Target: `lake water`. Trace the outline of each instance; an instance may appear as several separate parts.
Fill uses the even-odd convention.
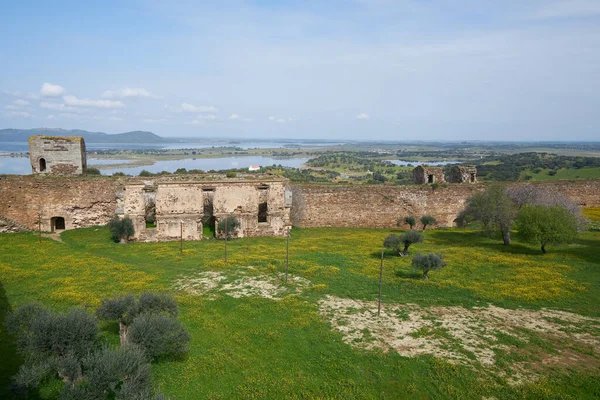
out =
[[[86,147],[87,151],[117,149],[117,150],[162,149],[170,150],[183,149],[197,149],[217,147],[236,147],[244,149],[262,148],[286,148],[309,147],[323,147],[341,145],[346,144],[342,142],[298,141],[287,140],[275,141],[245,140],[229,140],[208,139],[191,142],[179,142],[155,144],[107,143],[86,143]],[[23,153],[28,152],[28,142],[0,142],[0,153]]]
[[[436,162],[426,161],[415,161],[395,160],[383,160],[393,163],[394,165],[403,166],[411,165],[415,166],[415,167],[419,165],[438,166],[443,166],[448,164],[452,164],[459,163],[458,161],[440,161]]]
[[[101,174],[111,175],[115,172],[123,172],[130,175],[138,175],[143,170],[155,173],[163,171],[173,172],[179,168],[194,169],[200,169],[205,171],[230,169],[247,168],[251,165],[260,166],[282,165],[287,167],[300,168],[304,163],[308,161],[308,158],[291,158],[281,159],[257,156],[239,156],[238,157],[191,159],[159,161],[153,165],[127,168],[103,169]]]
[[[142,170],[146,170],[155,173],[164,171],[173,172],[179,168],[210,170],[219,170],[228,169],[247,168],[251,165],[265,166],[276,165],[282,165],[288,167],[300,168],[304,163],[308,161],[308,158],[292,158],[280,159],[268,157],[254,156],[239,156],[235,157],[214,158],[202,159],[191,159],[159,161],[153,165],[124,168],[126,167],[106,169],[100,170],[103,175],[111,175],[115,172],[122,172],[129,175],[138,175]],[[28,157],[0,157],[0,174],[11,174],[26,175],[31,174],[31,167]],[[114,160],[88,159],[88,165],[92,166],[101,164],[110,165],[131,162],[128,160]]]

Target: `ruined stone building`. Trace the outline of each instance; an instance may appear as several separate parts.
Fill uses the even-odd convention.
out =
[[[204,176],[188,177],[184,180],[165,179],[131,182],[127,183],[119,194],[116,209],[117,215],[130,217],[134,221],[135,239],[142,241],[176,240],[183,236],[183,240],[201,240],[205,231],[218,236],[223,232],[215,232],[220,220],[229,216],[236,216],[241,226],[232,234],[236,237],[272,236],[283,236],[290,225],[291,196],[286,191],[287,180],[273,175],[254,175],[230,179],[213,176]]]
[[[33,174],[79,175],[86,173],[87,165],[85,143],[83,137],[55,136],[48,136],[38,135],[29,137],[29,143],[30,161]]]
[[[457,165],[451,166],[450,177],[450,183],[477,183],[477,170],[475,166]]]
[[[427,167],[422,165],[418,165],[413,171],[413,182],[416,184],[423,184],[444,183],[445,181],[444,171],[442,167]]]

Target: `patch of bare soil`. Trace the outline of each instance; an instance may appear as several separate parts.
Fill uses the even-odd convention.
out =
[[[486,370],[501,374],[507,369],[515,380],[534,378],[540,368],[578,368],[585,362],[585,369],[600,372],[600,319],[583,316],[568,312],[545,309],[537,311],[503,309],[492,305],[470,309],[455,306],[449,307],[423,307],[413,304],[392,305],[385,304],[379,317],[377,315],[377,303],[328,296],[319,302],[320,313],[331,321],[333,327],[342,333],[345,342],[354,346],[369,349],[393,350],[404,356],[411,357],[428,354],[456,363],[472,366],[483,366]]]
[[[207,271],[181,277],[174,282],[174,289],[181,290],[196,295],[206,295],[210,298],[214,298],[217,293],[221,293],[235,298],[257,296],[277,300],[281,299],[287,295],[300,293],[311,285],[309,280],[296,276],[289,276],[287,285],[285,284],[284,275],[280,273],[274,274],[253,274],[253,269],[248,266],[248,272],[242,271],[237,271],[231,276],[223,272],[219,272]]]

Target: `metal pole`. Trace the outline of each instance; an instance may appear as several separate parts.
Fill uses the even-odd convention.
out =
[[[383,263],[383,259],[384,251],[382,251],[381,254],[380,267],[379,286],[378,306],[378,311],[377,315],[380,316],[381,306],[381,302],[382,282],[382,277]]]
[[[286,248],[286,261],[285,280],[285,284],[287,284],[288,278],[289,258],[289,244],[290,234],[290,230],[288,227],[287,231]]]
[[[180,253],[182,254],[183,236],[183,221],[180,221]]]
[[[225,222],[225,243],[224,258],[225,263],[227,263],[227,248],[228,230],[228,222],[226,217]]]

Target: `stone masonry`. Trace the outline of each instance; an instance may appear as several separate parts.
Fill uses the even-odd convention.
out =
[[[475,166],[457,165],[451,166],[450,175],[450,183],[473,183],[477,182],[477,170]]]
[[[283,235],[290,223],[300,227],[369,227],[394,228],[397,218],[407,215],[421,216],[427,214],[435,216],[440,226],[451,226],[471,195],[485,189],[485,184],[450,184],[435,188],[428,185],[339,185],[317,184],[288,185],[286,181],[275,176],[264,175],[246,179],[221,176],[185,176],[153,179],[102,177],[20,176],[0,175],[0,216],[22,227],[37,231],[39,220],[43,231],[82,228],[106,224],[114,214],[128,215],[135,221],[138,240],[145,241],[179,239],[183,227],[185,240],[201,240],[203,224],[215,224],[226,215],[234,214],[243,222],[237,236]],[[513,185],[534,185],[549,191],[562,193],[583,207],[600,207],[600,180],[517,183]],[[146,228],[144,217],[153,201],[155,205],[156,228]]]
[[[440,167],[427,167],[422,165],[418,165],[413,171],[413,183],[418,184],[422,184],[445,183],[444,169]]]
[[[224,179],[210,176],[205,179],[187,177],[185,180],[161,179],[131,182],[124,186],[123,205],[118,214],[129,216],[133,221],[137,240],[148,241],[178,240],[182,235],[185,240],[199,240],[203,238],[203,227],[208,224],[213,230],[223,218],[232,215],[240,221],[240,227],[232,234],[236,237],[275,236],[283,236],[290,225],[290,214],[291,202],[286,202],[286,188],[287,180],[271,175],[264,175]],[[148,206],[155,206],[155,227],[146,227],[146,218]],[[219,236],[223,232],[215,232]]]
[[[85,174],[87,167],[85,143],[83,137],[55,136],[48,136],[38,135],[29,137],[29,143],[30,161],[33,174],[72,175],[78,175]]]

